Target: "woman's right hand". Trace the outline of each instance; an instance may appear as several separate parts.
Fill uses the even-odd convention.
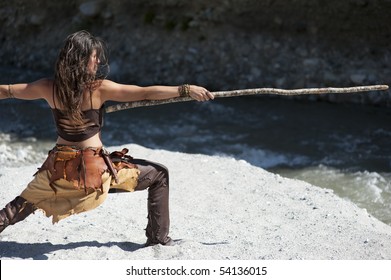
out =
[[[194,99],[198,101],[205,101],[212,100],[214,99],[214,95],[206,89],[202,87],[194,85],[190,85],[190,89],[189,96]]]

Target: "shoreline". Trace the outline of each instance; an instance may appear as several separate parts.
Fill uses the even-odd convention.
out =
[[[111,194],[101,206],[92,211],[73,216],[52,226],[51,220],[38,212],[19,223],[6,229],[0,236],[0,259],[114,260],[129,259],[140,260],[153,259],[188,260],[205,259],[228,260],[259,259],[272,260],[332,260],[336,259],[355,260],[391,259],[391,227],[381,222],[356,205],[333,194],[332,190],[320,188],[298,180],[288,179],[251,165],[245,161],[228,158],[148,149],[139,145],[127,144],[120,147],[108,147],[109,151],[128,146],[131,156],[152,160],[166,165],[170,171],[170,189],[171,237],[179,243],[172,247],[157,246],[144,248],[145,236],[147,191],[127,194]],[[4,168],[0,170],[0,194],[2,207],[22,191],[38,166],[26,166],[18,168]]]

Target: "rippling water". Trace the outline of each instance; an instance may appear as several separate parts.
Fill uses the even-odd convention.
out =
[[[391,135],[391,110],[387,108],[348,104],[334,104],[323,102],[312,102],[299,99],[265,97],[245,97],[221,99],[206,103],[191,102],[133,109],[107,114],[103,134],[103,140],[107,146],[134,143],[148,147],[191,153],[229,156],[245,160],[252,164],[287,177],[300,179],[321,187],[333,189],[336,194],[357,204],[382,221],[391,225],[391,148],[389,144]],[[0,166],[15,166],[16,162],[39,164],[54,143],[55,133],[51,114],[46,104],[40,101],[2,100],[0,104]]]

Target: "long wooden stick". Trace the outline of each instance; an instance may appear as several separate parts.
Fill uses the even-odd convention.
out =
[[[225,97],[229,97],[251,95],[269,94],[276,95],[284,95],[288,96],[301,95],[326,94],[337,93],[352,93],[374,91],[383,91],[389,89],[388,85],[372,85],[368,86],[361,86],[351,87],[335,88],[331,87],[325,88],[319,88],[297,89],[290,90],[273,88],[260,88],[237,90],[212,92],[216,98]],[[165,104],[179,102],[190,101],[195,100],[190,97],[178,97],[174,98],[160,100],[147,100],[123,103],[121,103],[107,107],[106,110],[108,113],[126,109],[134,108],[139,107],[160,105]]]

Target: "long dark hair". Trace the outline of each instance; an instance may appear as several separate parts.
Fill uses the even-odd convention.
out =
[[[62,110],[69,119],[76,124],[82,124],[82,111],[83,93],[87,91],[91,92],[100,86],[102,80],[107,76],[109,69],[108,65],[107,50],[104,41],[96,37],[92,36],[89,32],[83,30],[72,34],[67,37],[64,45],[60,52],[56,63],[54,81],[55,91],[57,99],[61,105]],[[96,73],[90,73],[87,68],[89,59],[95,49],[100,62]]]

